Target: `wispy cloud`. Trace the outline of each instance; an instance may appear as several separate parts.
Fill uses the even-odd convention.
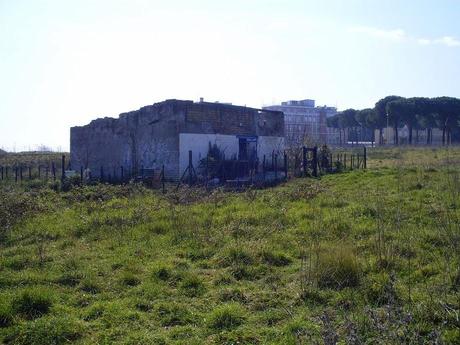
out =
[[[443,45],[449,47],[455,47],[460,46],[460,41],[455,38],[451,36],[444,36],[442,37],[437,39],[433,39],[421,38],[416,41],[421,45],[435,45],[435,44],[439,45]]]
[[[438,38],[433,39],[420,37],[416,37],[408,35],[403,29],[391,29],[389,30],[365,26],[361,26],[359,27],[354,27],[349,29],[350,32],[364,34],[370,37],[381,39],[391,40],[397,42],[415,42],[420,45],[426,46],[431,45],[443,45],[449,47],[456,47],[460,46],[460,40],[452,36],[445,36]]]
[[[423,38],[419,38],[421,39],[417,39],[417,43],[421,45],[429,45],[433,43],[432,40]]]
[[[407,36],[404,30],[400,29],[389,30],[385,30],[377,28],[362,26],[358,27],[354,27],[349,30],[352,32],[365,34],[372,37],[379,38],[387,39],[397,41],[401,41],[406,40]]]
[[[440,38],[435,41],[435,43],[442,44],[447,46],[452,47],[460,46],[460,41],[451,36],[445,36],[441,38]]]

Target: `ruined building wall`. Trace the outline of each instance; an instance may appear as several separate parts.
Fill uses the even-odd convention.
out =
[[[193,150],[193,163],[196,168],[200,159],[206,156],[210,142],[215,143],[225,149],[227,158],[238,154],[239,144],[239,136],[258,137],[260,160],[264,154],[271,154],[272,150],[282,151],[284,147],[284,118],[282,113],[217,103],[169,100],[120,115],[119,119],[107,118],[95,120],[86,126],[71,128],[71,165],[74,170],[89,167],[94,177],[99,177],[101,165],[104,170],[104,176],[120,177],[120,166],[124,167],[125,172],[137,172],[141,167],[159,170],[165,165],[165,174],[168,179],[179,179],[188,165],[188,151]]]
[[[281,112],[262,111],[257,109],[223,104],[205,103],[194,103],[187,106],[184,124],[180,131],[179,138],[179,165],[180,175],[184,172],[188,165],[188,151],[193,150],[192,162],[194,167],[198,167],[201,159],[207,156],[209,144],[218,146],[228,159],[239,156],[239,137],[257,137],[257,153],[259,160],[263,161],[263,156],[271,157],[272,152],[282,153],[284,149],[284,118]]]
[[[178,174],[178,154],[179,146],[177,133],[179,124],[184,115],[175,109],[173,104],[164,102],[141,108],[137,111],[121,114],[118,119],[107,118],[95,120],[86,126],[71,128],[71,163],[72,169],[77,170],[88,167],[95,177],[99,177],[101,165],[103,167],[105,176],[111,175],[119,178],[121,171],[120,166],[124,167],[125,172],[136,171],[143,167],[160,170],[163,164],[165,165],[165,174],[168,178],[176,179]]]

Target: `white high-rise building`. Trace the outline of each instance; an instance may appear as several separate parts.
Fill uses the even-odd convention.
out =
[[[308,143],[319,144],[336,144],[337,131],[327,127],[326,119],[338,113],[336,107],[319,106],[315,106],[315,100],[306,99],[304,100],[292,100],[280,103],[282,105],[275,105],[264,107],[264,109],[282,111],[285,116],[284,120],[285,124],[285,134],[287,143],[293,145],[303,145]]]

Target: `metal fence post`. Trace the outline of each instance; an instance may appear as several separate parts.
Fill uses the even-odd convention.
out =
[[[367,149],[365,145],[363,148],[364,153],[363,151],[364,157],[364,169],[367,169]]]
[[[162,188],[162,192],[164,195],[166,191],[165,190],[165,172],[164,165],[162,165],[161,178]]]
[[[318,177],[318,148],[316,145],[313,149],[313,175],[314,177]]]
[[[266,166],[265,168],[266,162],[266,157],[264,153],[263,158],[263,178],[265,183],[266,171]]]
[[[288,175],[288,159],[286,151],[284,151],[284,166],[285,178],[287,181]]]
[[[193,177],[192,172],[192,150],[189,150],[189,158],[188,171],[189,175],[188,176],[189,182],[189,186],[193,185],[192,184],[192,175]]]
[[[306,177],[307,173],[307,149],[304,145],[302,148],[302,160],[304,176]]]
[[[275,177],[275,181],[277,181],[277,177],[278,167],[277,168],[278,162],[278,155],[276,154],[274,154],[274,165]]]
[[[61,180],[64,181],[65,177],[65,155],[62,155],[61,162]]]

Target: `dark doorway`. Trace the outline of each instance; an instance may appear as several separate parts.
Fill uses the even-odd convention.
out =
[[[239,160],[247,160],[248,158],[248,144],[246,140],[247,139],[241,138],[239,140],[239,156],[238,154]]]
[[[251,160],[255,160],[257,156],[257,137],[251,137],[247,136],[249,137],[239,137],[239,148],[238,159],[240,160],[244,160],[248,161]]]

